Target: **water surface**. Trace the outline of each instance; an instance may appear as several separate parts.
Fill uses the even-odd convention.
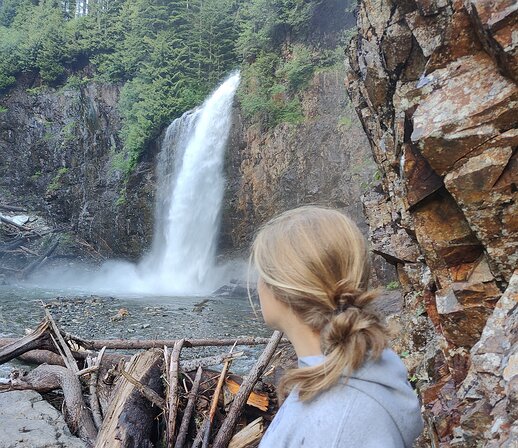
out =
[[[82,294],[76,290],[56,290],[19,286],[0,286],[0,337],[22,337],[26,329],[33,329],[43,318],[42,301],[49,306],[49,310],[61,328],[68,332],[90,339],[99,338],[148,338],[152,339],[175,338],[229,338],[243,336],[269,336],[273,332],[266,327],[260,318],[256,318],[246,297],[219,297],[129,296],[105,297]],[[234,370],[239,371],[247,368],[253,363],[261,348],[242,348],[248,356],[234,365]],[[185,349],[184,353],[185,357],[196,357],[223,352],[229,349],[220,347],[216,348]],[[4,376],[13,365],[0,365],[0,375]],[[119,318],[120,314],[126,315],[127,310],[127,316]]]

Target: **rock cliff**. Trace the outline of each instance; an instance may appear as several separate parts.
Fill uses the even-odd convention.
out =
[[[237,108],[228,151],[228,189],[224,215],[223,238],[231,248],[246,250],[257,227],[279,212],[307,203],[332,206],[344,209],[367,230],[361,204],[361,194],[376,182],[374,176],[376,168],[369,150],[367,141],[355,113],[350,104],[343,83],[344,69],[334,69],[316,73],[302,95],[304,121],[300,124],[282,124],[272,129],[265,130],[243,118]]]
[[[151,180],[153,176],[155,147],[151,147],[135,172],[129,179],[126,195],[122,194],[124,183],[121,173],[114,163],[115,154],[120,148],[119,138],[120,120],[116,106],[120,90],[116,86],[92,84],[79,88],[48,89],[30,88],[30,80],[22,79],[15,88],[2,97],[2,105],[6,110],[0,114],[0,194],[3,199],[39,212],[56,226],[69,229],[107,256],[124,255],[130,258],[138,257],[150,240],[154,191]]]
[[[155,190],[155,163],[162,138],[146,149],[134,173],[125,181],[118,165],[120,119],[117,109],[119,90],[117,86],[92,83],[78,88],[32,88],[32,79],[21,79],[17,86],[1,98],[0,102],[5,110],[0,113],[0,193],[2,199],[37,211],[54,225],[69,229],[105,256],[137,259],[149,248],[152,237]],[[234,118],[227,151],[226,167],[227,187],[224,209],[222,213],[221,250],[225,257],[244,256],[257,227],[272,216],[286,209],[305,203],[315,203],[344,208],[367,231],[360,198],[363,192],[378,181],[373,178],[376,170],[364,133],[343,87],[344,68],[318,71],[302,94],[304,121],[296,125],[282,124],[270,130],[264,130],[243,118],[237,101],[233,110]],[[380,270],[383,282],[391,281],[390,274],[385,275]]]
[[[406,294],[403,327],[398,343],[409,355],[406,360],[422,398],[432,446],[492,447],[501,446],[511,447],[518,443],[517,407],[518,381],[516,362],[516,333],[518,314],[516,289],[518,249],[517,191],[518,173],[518,89],[516,83],[518,79],[518,10],[514,1],[458,0],[361,0],[357,17],[358,35],[349,48],[347,87],[370,142],[373,154],[382,176],[382,191],[373,191],[366,198],[366,208],[374,251],[395,265]]]

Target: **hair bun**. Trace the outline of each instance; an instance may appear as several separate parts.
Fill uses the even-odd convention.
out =
[[[362,291],[357,288],[349,281],[345,280],[337,282],[332,301],[335,307],[333,314],[331,315],[328,323],[323,329],[321,333],[321,337],[323,348],[328,351],[339,346],[350,345],[356,346],[366,343],[367,346],[371,346],[370,340],[372,335],[373,329],[375,333],[381,326],[380,317],[369,305],[377,297],[377,291]]]
[[[337,346],[347,343],[353,335],[367,329],[376,323],[370,316],[365,314],[359,307],[351,306],[345,310],[348,311],[334,314],[331,318],[328,324],[323,330],[321,334],[321,338],[324,348],[331,349]]]
[[[335,288],[332,294],[331,301],[335,308],[335,314],[341,313],[351,308],[359,308],[358,300],[357,300],[361,293],[352,283],[351,281],[344,279],[336,283]]]

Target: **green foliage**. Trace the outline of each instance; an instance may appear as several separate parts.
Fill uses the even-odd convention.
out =
[[[253,0],[244,2],[239,12],[240,24],[240,33],[236,45],[238,53],[244,60],[256,57],[262,51],[275,51],[282,42],[295,38],[306,38],[310,20],[319,1],[297,0]]]
[[[355,27],[344,30],[342,38],[342,47],[346,49],[349,45],[351,41],[358,33],[358,31],[356,27]]]
[[[62,181],[62,177],[66,174],[68,173],[68,168],[64,167],[61,167],[57,172],[50,183],[47,188],[47,193],[52,193],[59,189],[61,187]]]
[[[75,121],[71,121],[64,126],[61,131],[61,137],[65,143],[69,143],[75,140],[76,135],[75,130],[76,132],[77,122]]]
[[[400,286],[398,281],[391,281],[393,282],[389,282],[386,286],[386,289],[389,290],[395,290],[399,289]]]
[[[305,87],[311,78],[315,67],[315,64],[308,48],[302,45],[297,45],[293,47],[293,52],[292,57],[283,63],[278,70],[276,76],[286,80],[287,85],[289,92],[295,92]]]
[[[352,120],[350,116],[344,115],[345,116],[341,116],[338,120],[338,125],[347,128],[351,126],[352,122]]]
[[[0,105],[0,113],[4,113],[8,111],[8,108],[4,106]]]
[[[26,93],[30,95],[38,95],[42,93],[46,90],[46,86],[39,86],[35,87],[26,89]]]
[[[74,90],[78,89],[88,84],[91,80],[90,78],[81,77],[77,75],[73,74],[68,77],[65,84],[64,83],[63,89]]]
[[[11,33],[10,29],[0,26],[0,91],[6,89],[15,84],[16,81],[15,74],[19,71],[20,67],[19,59],[17,58],[18,48],[20,44],[20,36],[16,33]]]
[[[111,166],[112,170],[118,171],[122,173],[126,179],[132,171],[135,165],[135,161],[131,159],[128,153],[124,150],[118,153],[115,148],[111,148]]]
[[[239,11],[240,27],[241,31],[236,46],[237,52],[244,60],[242,67],[243,80],[237,94],[246,116],[252,120],[260,121],[263,126],[270,127],[283,122],[298,123],[304,119],[301,103],[302,93],[317,71],[335,69],[345,61],[344,49],[347,38],[347,33],[337,37],[331,46],[323,48],[309,38],[311,32],[310,25],[318,12],[317,8],[323,3],[318,0],[251,0],[241,7]],[[348,14],[344,4],[337,2],[337,8]]]
[[[119,195],[115,203],[116,206],[122,206],[126,204],[127,200],[126,189],[122,189],[119,191]]]
[[[34,183],[35,182],[40,178],[42,174],[41,170],[37,170],[31,177],[31,179]]]
[[[8,89],[15,84],[17,75],[26,72],[39,73],[42,87],[63,85],[63,89],[77,89],[90,80],[83,74],[93,72],[94,80],[117,83],[122,86],[119,108],[122,118],[121,140],[124,148],[113,159],[114,166],[128,175],[137,163],[143,151],[169,122],[197,104],[232,70],[242,64],[242,82],[239,97],[246,115],[270,127],[283,122],[296,124],[303,120],[301,93],[317,70],[334,66],[343,60],[343,47],[322,49],[310,39],[312,22],[323,0],[91,0],[87,15],[75,16],[76,0],[0,0],[0,91]],[[74,138],[72,130],[63,129],[64,141]],[[29,94],[39,94],[41,90],[37,88],[28,90]]]
[[[259,120],[266,126],[274,126],[280,123],[287,123],[296,124],[303,121],[303,112],[298,94],[307,84],[313,75],[314,67],[309,49],[301,45],[295,45],[291,57],[286,60],[271,52],[261,52],[252,64],[245,66],[243,73],[243,80],[238,95],[243,110],[246,116]]]

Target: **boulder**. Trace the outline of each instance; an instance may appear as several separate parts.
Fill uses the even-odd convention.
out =
[[[2,430],[0,434],[0,447],[5,448],[86,448],[86,444],[78,438],[71,435],[61,413],[43,399],[41,395],[34,391],[27,390],[25,391],[15,391],[0,393],[0,420],[2,424]]]

